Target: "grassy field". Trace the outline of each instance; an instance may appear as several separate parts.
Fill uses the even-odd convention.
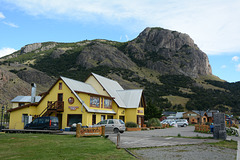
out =
[[[233,149],[237,150],[237,144],[238,146],[237,142],[238,143],[237,141],[230,140],[232,141],[222,141],[215,143],[209,143],[207,144],[212,144],[210,145],[221,147]]]
[[[123,149],[116,149],[116,146],[109,140],[102,137],[95,137],[77,138],[72,135],[60,135],[38,134],[0,134],[0,160],[7,159],[52,159],[89,159],[87,160],[96,159],[135,159],[130,155]]]

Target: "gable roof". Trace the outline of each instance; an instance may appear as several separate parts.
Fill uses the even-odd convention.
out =
[[[98,92],[90,85],[86,83],[79,81],[64,77],[61,77],[61,78],[66,84],[67,85],[75,91],[84,92],[94,94],[98,94]]]
[[[176,114],[176,118],[182,118],[183,117],[183,113],[186,113],[184,112],[177,112]]]
[[[68,87],[79,101],[85,109],[89,112],[100,113],[104,113],[115,114],[117,113],[113,110],[109,111],[105,110],[91,109],[90,109],[78,95],[76,92],[76,91],[92,93],[93,94],[98,94],[98,93],[91,85],[78,81],[64,77],[60,77],[63,81]],[[99,96],[101,96],[100,94]]]
[[[13,103],[18,102],[22,103],[20,102],[25,103],[31,103],[31,96],[16,96],[15,98],[10,101]],[[41,100],[41,96],[35,96],[35,102],[39,102]]]
[[[131,90],[118,90],[117,92],[124,103],[127,109],[128,108],[137,108],[139,107],[139,103],[140,103],[143,90],[141,89],[135,89]]]
[[[206,112],[205,111],[193,110],[191,110],[201,116],[205,116],[204,115]]]
[[[100,84],[106,91],[110,96],[115,98],[114,100],[120,108],[138,108],[141,98],[143,89],[131,90],[124,90],[120,84],[116,81],[110,79],[96,74],[95,73],[91,73]],[[132,99],[129,98],[131,97]]]

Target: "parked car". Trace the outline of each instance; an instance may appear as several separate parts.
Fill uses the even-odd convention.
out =
[[[184,127],[188,126],[188,121],[185,119],[177,119],[176,122],[178,126]]]
[[[51,116],[49,117],[39,117],[33,120],[32,122],[25,125],[24,129],[31,129],[46,130],[55,130],[59,129],[59,122],[57,117],[53,117]]]
[[[166,119],[162,121],[159,123],[164,124],[169,124],[170,126],[174,126],[176,123],[174,119]]]
[[[93,125],[93,127],[100,126],[105,126],[105,132],[110,132],[114,131],[112,132],[117,133],[119,132],[122,133],[124,132],[126,128],[125,129],[125,124],[122,120],[116,119],[108,119],[106,120],[100,121],[100,122],[96,124],[98,125]]]

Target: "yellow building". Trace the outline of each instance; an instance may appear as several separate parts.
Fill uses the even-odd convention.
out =
[[[144,117],[145,100],[143,94],[143,90],[141,89],[124,90],[118,82],[93,73],[92,73],[85,82],[86,83],[63,77],[60,77],[50,89],[43,96],[39,102],[33,101],[30,103],[9,110],[10,114],[10,120],[9,129],[23,129],[25,124],[30,122],[32,118],[44,116],[57,116],[59,120],[59,124],[60,130],[70,126],[74,123],[82,123],[83,126],[90,126],[97,123],[102,120],[107,119],[121,119],[125,122],[136,122],[140,127],[143,125]],[[32,94],[32,99],[34,99],[34,94]]]

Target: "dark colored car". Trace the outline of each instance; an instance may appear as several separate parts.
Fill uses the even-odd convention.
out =
[[[45,130],[55,130],[59,129],[59,122],[57,117],[53,117],[49,116],[51,117],[39,117],[35,119],[30,123],[25,125],[24,129],[30,129]]]

